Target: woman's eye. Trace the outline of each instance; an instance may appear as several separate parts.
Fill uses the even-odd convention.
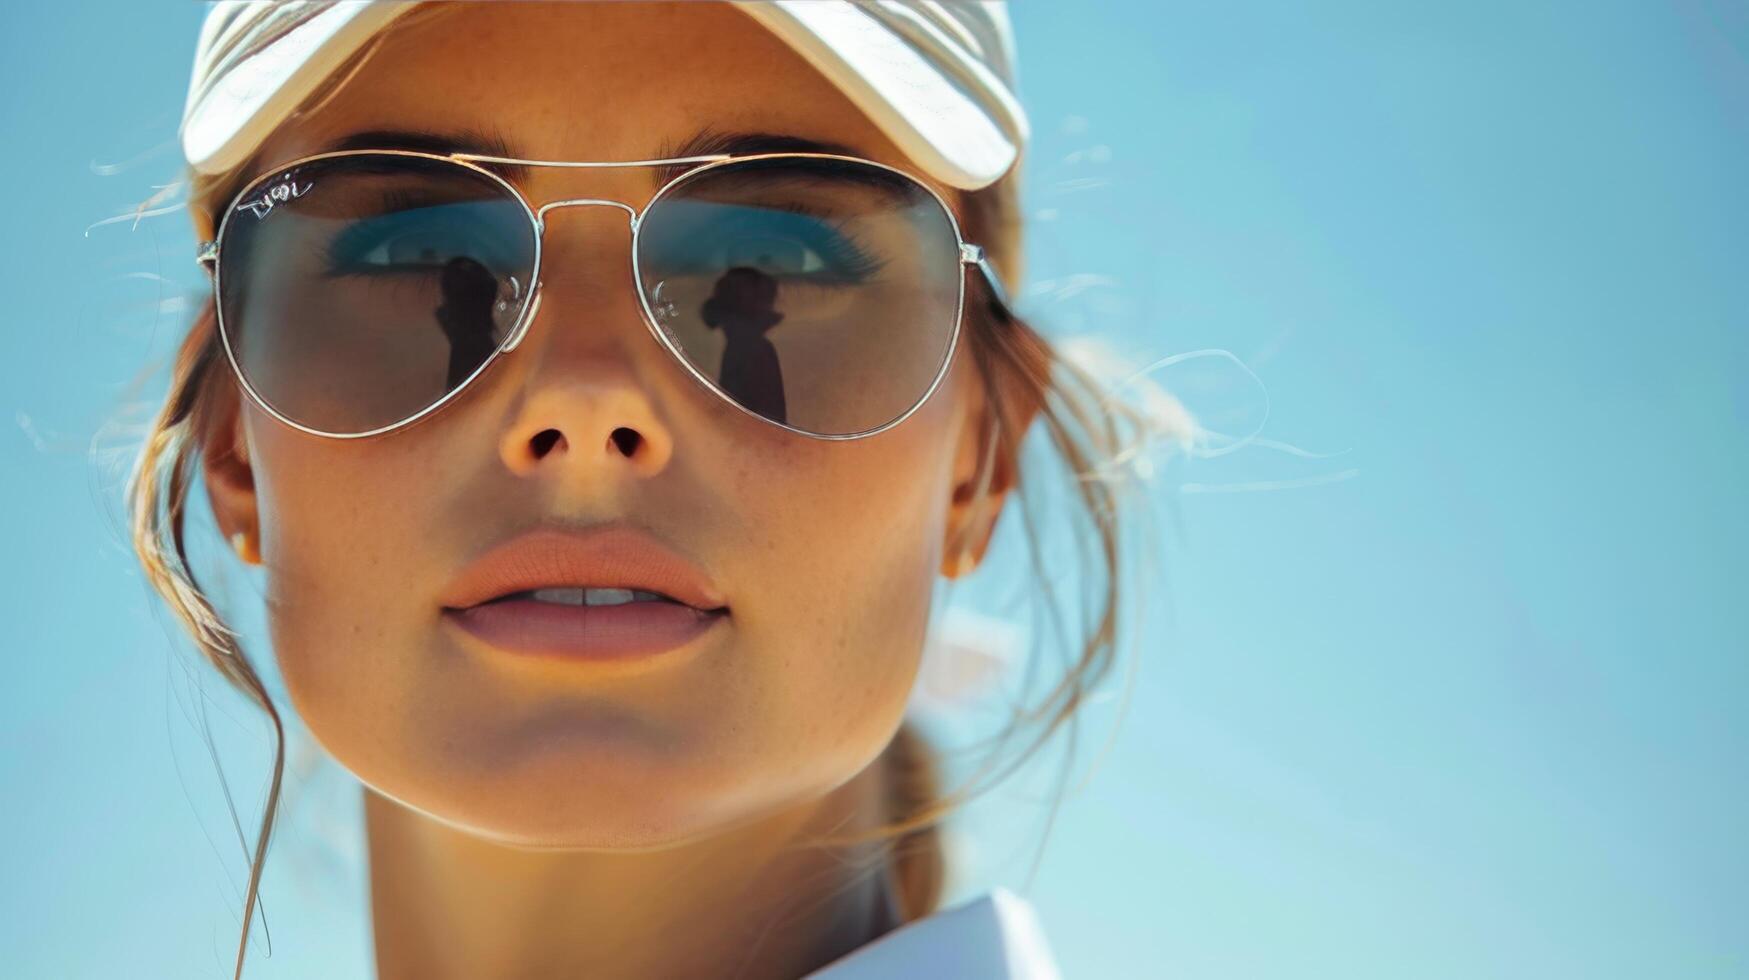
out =
[[[366,266],[393,266],[400,267],[421,265],[440,266],[459,254],[468,254],[468,250],[442,236],[412,232],[386,237],[356,257],[356,264]]]
[[[711,260],[705,264],[708,271],[751,266],[775,278],[820,284],[861,282],[881,265],[851,237],[828,220],[814,215],[774,207],[725,209],[724,219],[714,228],[699,229],[696,240],[705,246],[702,251]]]
[[[745,236],[729,241],[722,249],[720,268],[753,267],[772,275],[806,275],[827,269],[827,263],[819,254],[802,242],[779,236],[761,235],[757,236]]]
[[[501,244],[502,238],[490,221],[480,220],[479,208],[471,203],[402,208],[348,224],[331,240],[327,250],[335,274],[397,270],[424,272],[439,270],[456,258],[470,258],[490,268],[500,268],[507,251]]]

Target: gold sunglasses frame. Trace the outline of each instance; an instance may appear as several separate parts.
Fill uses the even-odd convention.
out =
[[[789,152],[722,154],[635,161],[586,162],[538,160],[461,152],[447,154],[397,149],[352,149],[323,152],[292,160],[252,179],[227,205],[214,239],[198,244],[196,258],[211,278],[221,344],[236,377],[251,400],[277,420],[307,434],[334,439],[368,438],[397,431],[426,418],[467,390],[500,356],[513,352],[524,338],[539,308],[545,213],[565,206],[615,206],[628,212],[632,237],[630,251],[633,282],[649,332],[699,383],[744,414],[786,431],[820,440],[838,441],[870,437],[900,424],[928,401],[946,377],[959,341],[964,315],[966,288],[965,266],[977,267],[1006,318],[1014,315],[1008,294],[981,245],[965,241],[952,208],[935,189],[906,170],[858,157],[831,153]],[[852,433],[818,433],[779,422],[748,409],[702,372],[657,323],[639,269],[638,238],[644,217],[672,189],[704,173],[731,164],[775,158],[822,159],[855,163],[897,175],[925,191],[941,208],[956,239],[960,267],[953,327],[942,361],[926,390],[900,415],[878,426]],[[286,417],[255,390],[238,364],[224,323],[219,258],[230,221],[239,211],[258,205],[272,206],[297,194],[289,185],[283,196],[261,190],[275,180],[289,178],[297,167],[321,160],[362,155],[407,157],[451,163],[494,181],[521,205],[534,231],[534,255],[530,275],[532,284],[505,339],[469,376],[429,406],[399,421],[360,433],[336,433],[313,428]],[[567,198],[533,205],[517,186],[483,164],[495,163],[534,167],[585,168],[651,166],[698,163],[660,186],[640,210],[620,201],[598,198]]]

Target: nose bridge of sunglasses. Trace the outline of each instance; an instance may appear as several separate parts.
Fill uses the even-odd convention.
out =
[[[635,208],[621,201],[602,198],[572,198],[546,202],[536,210],[537,224],[544,230],[546,216],[549,211],[567,207],[594,206],[616,207],[627,213],[629,223],[635,225],[637,213]]]
[[[593,206],[617,208],[626,213],[628,230],[635,232],[639,213],[635,208],[621,201],[602,198],[568,198],[544,203],[536,209],[536,232],[544,246],[548,212],[563,208]],[[538,313],[542,298],[544,274],[544,269],[533,285],[527,311],[522,315],[513,335],[504,347],[505,352],[514,351],[521,343]]]

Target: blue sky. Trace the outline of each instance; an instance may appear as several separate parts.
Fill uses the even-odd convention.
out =
[[[1749,357],[1749,10],[1729,3],[1037,3],[1014,6],[1022,94],[1035,128],[1022,187],[1031,226],[1022,306],[1054,337],[1102,337],[1134,364],[1204,350],[1155,374],[1211,425],[1258,438],[1220,457],[1161,456],[1150,494],[1165,573],[1143,591],[1148,617],[1125,641],[1123,674],[1087,709],[1077,791],[1058,811],[1035,870],[1051,771],[1034,772],[970,811],[954,831],[968,849],[959,894],[1002,883],[1032,899],[1069,977],[1722,977],[1749,974],[1749,767],[1745,466]],[[170,351],[198,276],[182,216],[85,230],[177,177],[175,135],[201,6],[93,0],[9,8],[2,58],[11,316],[0,488],[14,558],[2,572],[13,675],[0,691],[6,868],[0,934],[14,976],[227,976],[247,870],[200,732],[202,703],[250,835],[264,786],[268,731],[193,658],[132,564],[119,497],[126,464],[162,372],[134,392],[134,375]],[[303,836],[277,839],[266,897],[274,957],[251,956],[250,977],[350,969],[365,940],[359,915],[311,882],[346,880],[345,780],[323,769],[301,784]],[[229,572],[230,607],[259,635],[259,580]],[[978,578],[965,589],[968,608],[995,607],[1005,583]],[[203,514],[196,554],[218,557]]]

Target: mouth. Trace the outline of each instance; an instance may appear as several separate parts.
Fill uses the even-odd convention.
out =
[[[729,608],[702,570],[648,535],[621,525],[608,525],[584,533],[544,528],[503,543],[466,568],[445,593],[442,618],[489,647],[504,652],[580,660],[628,660],[696,646],[701,636],[722,627],[729,617]]]
[[[507,602],[528,601],[567,606],[610,607],[637,602],[663,602],[681,605],[689,605],[680,600],[659,592],[640,589],[613,587],[543,587],[512,592],[489,599],[470,608]],[[700,610],[708,613],[717,610]]]
[[[488,646],[509,653],[579,660],[621,660],[649,657],[687,647],[728,619],[728,608],[701,609],[654,591],[625,588],[548,587],[511,592],[465,608],[445,608],[443,617]]]

